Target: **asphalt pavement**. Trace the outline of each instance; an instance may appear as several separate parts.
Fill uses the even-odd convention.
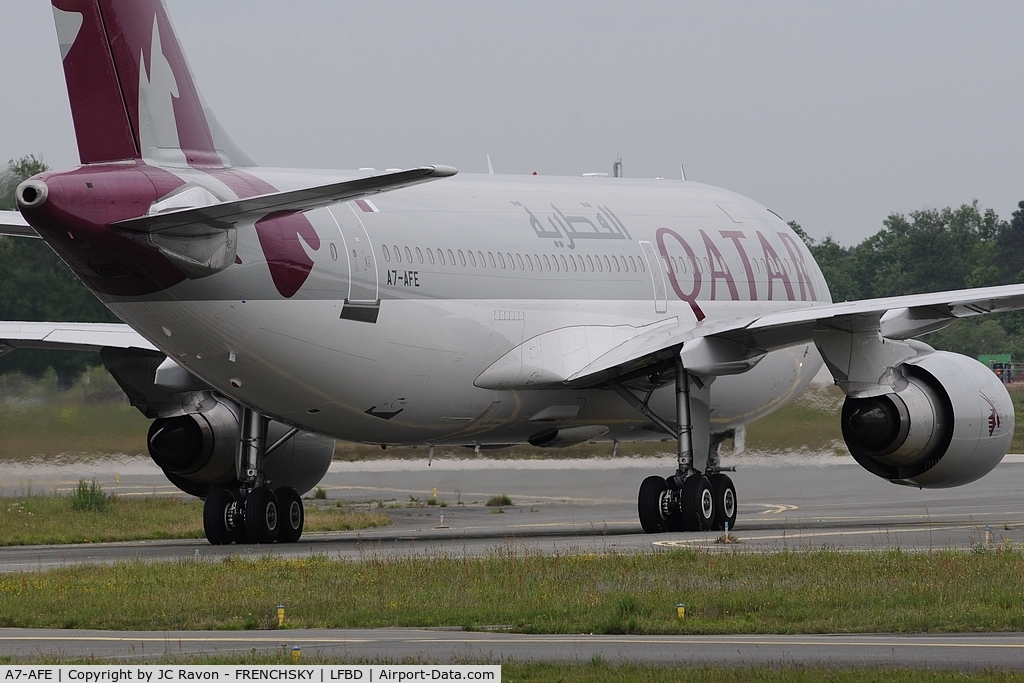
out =
[[[204,539],[0,548],[0,572],[11,572],[82,563],[110,563],[130,559],[157,561],[189,557],[216,560],[226,556],[317,555],[358,559],[376,555],[477,554],[512,549],[534,552],[661,552],[679,546],[726,552],[768,552],[776,550],[830,548],[853,551],[898,548],[913,550],[1009,546],[1024,547],[1024,456],[1008,456],[995,471],[975,484],[948,490],[920,490],[893,485],[869,475],[849,458],[803,454],[768,456],[750,454],[731,459],[740,503],[733,544],[722,544],[720,532],[643,535],[636,518],[636,490],[645,475],[672,472],[674,458],[509,461],[485,459],[335,463],[322,483],[328,495],[325,505],[340,501],[389,514],[391,527],[353,532],[308,533],[296,545],[210,546]],[[741,636],[656,636],[534,635],[410,629],[229,632],[121,632],[0,629],[0,655],[144,659],[152,656],[301,647],[307,652],[348,661],[460,661],[545,660],[587,662],[597,655],[606,661],[670,664],[893,666],[971,671],[987,668],[1024,669],[1024,634]],[[30,463],[13,469],[0,487],[6,496],[21,490],[51,491],[74,486],[81,477],[96,477],[106,490],[122,495],[179,495],[150,462],[131,458],[79,463]],[[504,493],[512,499],[513,506],[497,509],[484,505],[489,497]]]

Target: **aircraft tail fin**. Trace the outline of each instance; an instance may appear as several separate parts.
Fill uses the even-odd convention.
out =
[[[198,166],[255,165],[222,130],[196,86],[161,0],[52,0],[53,9],[81,160],[83,164],[146,158],[158,163]]]

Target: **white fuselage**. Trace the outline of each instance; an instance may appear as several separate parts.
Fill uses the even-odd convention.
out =
[[[684,325],[705,325],[728,318],[829,303],[828,287],[807,249],[778,216],[735,193],[691,182],[463,175],[307,213],[320,244],[295,236],[313,264],[299,290],[289,297],[276,290],[268,264],[268,250],[253,225],[238,225],[238,261],[222,272],[143,297],[103,297],[111,309],[181,365],[224,394],[281,421],[340,439],[385,444],[511,444],[551,427],[595,426],[595,438],[627,440],[666,439],[612,391],[597,389],[492,390],[474,385],[479,375],[515,347],[540,334],[571,326],[641,326],[672,319]],[[772,353],[749,373],[717,378],[711,386],[711,431],[720,432],[756,420],[796,396],[822,364],[812,343]],[[356,175],[246,169],[283,191]],[[233,193],[211,176],[190,168],[165,169],[224,198]],[[654,393],[651,407],[671,417],[674,398],[670,387]],[[375,321],[348,313],[371,310]]]

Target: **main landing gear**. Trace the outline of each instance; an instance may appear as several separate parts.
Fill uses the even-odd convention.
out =
[[[690,378],[677,355],[675,362],[676,412],[677,419],[675,428],[654,413],[647,404],[657,385],[656,380],[642,401],[618,382],[613,381],[608,384],[633,407],[677,439],[677,470],[671,477],[650,476],[643,480],[638,493],[638,517],[645,533],[659,533],[673,531],[698,531],[730,529],[734,527],[737,515],[737,496],[734,484],[719,465],[717,442],[711,445],[705,472],[701,473],[694,468],[693,447],[693,424],[691,414]]]
[[[264,458],[299,431],[293,429],[271,446],[266,448],[268,418],[244,407],[241,424],[238,456],[236,460],[237,479],[244,484],[234,491],[221,487],[211,487],[204,504],[204,531],[209,542],[214,545],[249,542],[263,544],[276,542],[289,543],[296,542],[302,534],[304,522],[304,507],[298,492],[292,487],[271,488],[264,474]]]

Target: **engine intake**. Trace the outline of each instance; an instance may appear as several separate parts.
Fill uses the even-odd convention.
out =
[[[965,484],[984,476],[998,464],[1008,449],[1013,435],[1014,417],[1011,399],[1001,381],[987,368],[971,358],[947,352],[935,352],[914,358],[898,366],[899,381],[895,392],[866,398],[847,397],[842,410],[842,431],[846,443],[857,462],[874,474],[897,482],[932,488],[942,488]]]
[[[166,418],[158,418],[151,425],[148,436],[149,452],[154,461],[167,472],[195,483],[209,485],[225,485],[235,482],[235,453],[238,441],[239,421],[236,412],[227,403],[218,401],[207,411]]]

